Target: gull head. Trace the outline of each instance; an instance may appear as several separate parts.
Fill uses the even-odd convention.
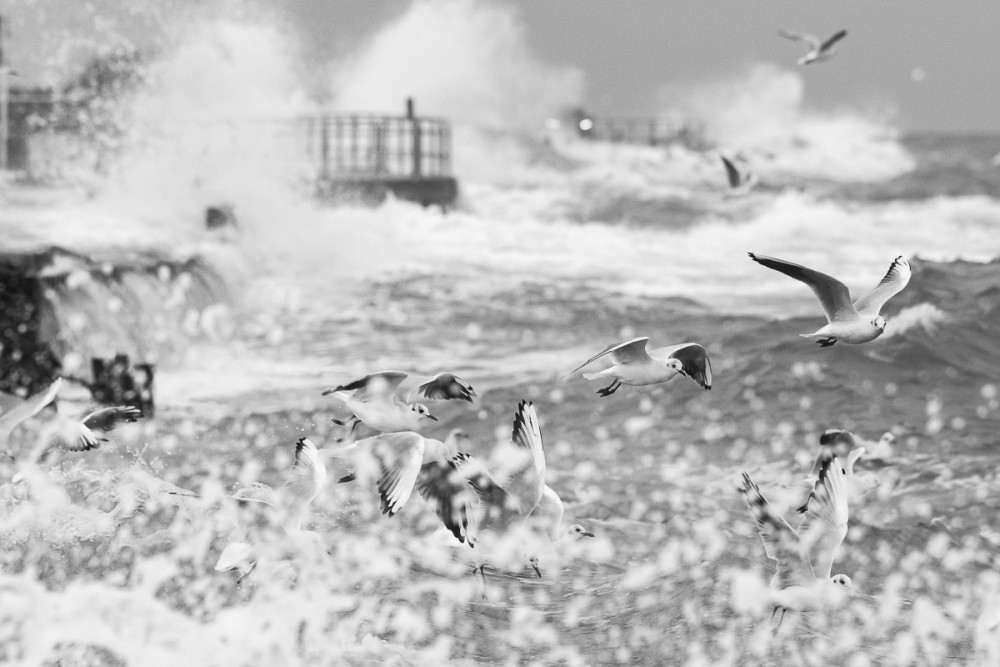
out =
[[[438,419],[432,415],[426,405],[418,403],[410,406],[411,410],[417,414],[418,416],[433,420],[438,422]]]
[[[573,538],[591,537],[591,538],[595,537],[595,534],[579,524],[574,524],[567,526],[566,535]]]
[[[843,574],[838,574],[831,577],[830,581],[835,585],[843,587],[847,589],[852,589],[853,585],[851,578],[847,575]]]
[[[683,362],[679,359],[673,357],[669,357],[666,362],[668,367],[678,373],[684,374]]]
[[[881,332],[884,332],[887,323],[884,317],[880,316],[876,316],[872,321],[872,326]]]

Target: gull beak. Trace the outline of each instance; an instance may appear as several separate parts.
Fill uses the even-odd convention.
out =
[[[428,415],[424,415],[428,418],[435,421],[439,421],[438,418],[430,414],[426,414]]]
[[[542,575],[540,569],[536,563],[532,562],[531,565],[535,572],[539,578],[542,578]]]
[[[589,537],[594,538],[595,534],[589,531],[584,531],[580,533],[581,538],[582,537]]]

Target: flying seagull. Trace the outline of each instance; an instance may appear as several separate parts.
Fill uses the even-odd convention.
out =
[[[839,341],[851,344],[862,344],[878,338],[885,330],[887,320],[878,314],[886,302],[901,291],[909,282],[911,275],[910,265],[901,255],[894,259],[887,273],[872,291],[852,303],[850,293],[845,284],[830,276],[806,267],[783,260],[755,254],[751,252],[748,257],[764,266],[782,273],[808,285],[816,295],[827,317],[828,324],[812,334],[799,334],[807,338],[815,338],[821,347],[828,347]]]
[[[835,53],[835,44],[847,35],[847,30],[840,30],[823,42],[813,35],[784,30],[780,30],[779,35],[787,39],[804,43],[808,46],[809,51],[797,60],[797,64],[802,65],[829,60]]]
[[[773,510],[745,471],[742,475],[742,491],[763,543],[767,557],[776,562],[776,570],[771,582],[772,623],[781,611],[774,626],[776,632],[787,610],[812,611],[841,603],[852,586],[851,578],[843,573],[831,576],[832,566],[848,530],[848,501],[847,474],[835,455],[828,451],[824,454],[819,476],[801,514],[802,518],[797,531]]]
[[[633,339],[611,344],[566,375],[563,380],[600,360],[603,364],[603,369],[595,367],[593,371],[584,373],[583,377],[588,380],[611,380],[611,384],[596,392],[603,397],[609,396],[617,391],[622,385],[643,386],[666,382],[679,375],[691,378],[706,390],[710,390],[712,385],[712,372],[710,360],[704,347],[696,343],[685,343],[646,351],[647,336]]]
[[[355,418],[350,425],[351,431],[359,421],[381,432],[417,431],[426,420],[437,420],[430,412],[426,405],[415,401],[421,398],[432,400],[463,400],[471,403],[477,396],[471,385],[452,373],[446,372],[429,377],[413,376],[401,371],[384,371],[369,375],[324,391],[323,395],[335,394],[353,413]]]

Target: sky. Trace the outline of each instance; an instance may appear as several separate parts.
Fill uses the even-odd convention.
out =
[[[219,0],[229,14],[265,15],[293,34],[305,67],[322,69],[349,58],[413,12],[414,3],[463,5],[466,18],[478,7],[502,12],[520,33],[517,49],[529,54],[496,52],[496,58],[518,64],[527,77],[535,67],[574,73],[579,79],[579,101],[595,114],[648,115],[661,111],[672,99],[707,83],[751,81],[754,68],[767,63],[801,75],[805,107],[817,109],[847,107],[877,116],[888,116],[901,129],[999,133],[1000,123],[1000,1],[929,2],[850,0],[823,3],[804,0],[609,1],[597,0]],[[113,30],[147,49],[157,42],[156,24],[170,22],[207,3],[193,0],[149,0],[145,6],[135,0],[0,0],[0,12],[7,16],[7,61],[31,77],[40,71],[38,64],[62,49],[64,63],[67,46]],[[802,46],[777,36],[781,28],[826,36],[842,28],[849,30],[833,61],[799,68],[795,63]],[[423,30],[432,40],[400,45],[388,58],[419,61],[432,46],[437,26],[427,20]],[[455,33],[441,28],[441,39],[455,41]],[[452,75],[440,68],[442,80]],[[502,68],[503,61],[485,64]],[[451,51],[453,62],[463,57]]]

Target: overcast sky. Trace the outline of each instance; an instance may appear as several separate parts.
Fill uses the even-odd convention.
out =
[[[837,0],[823,3],[803,0],[670,0],[492,0],[493,4],[509,7],[523,26],[525,46],[538,62],[556,67],[575,68],[582,72],[584,104],[596,113],[646,115],[662,109],[665,90],[737,78],[762,62],[801,72],[808,108],[847,106],[864,111],[894,113],[895,124],[905,129],[1000,132],[1000,1]],[[286,19],[301,43],[305,58],[318,66],[352,53],[410,10],[412,2],[381,0],[268,0],[264,2]],[[8,39],[8,61],[30,73],[43,43],[51,51],[53,42],[87,33],[95,25],[79,0],[1,0],[0,11],[15,17]],[[779,28],[813,33],[824,37],[844,27],[849,32],[831,62],[800,68],[794,64],[802,48],[776,35]],[[142,45],[150,35],[133,17],[136,0],[94,0],[94,14],[117,21],[120,30]]]

